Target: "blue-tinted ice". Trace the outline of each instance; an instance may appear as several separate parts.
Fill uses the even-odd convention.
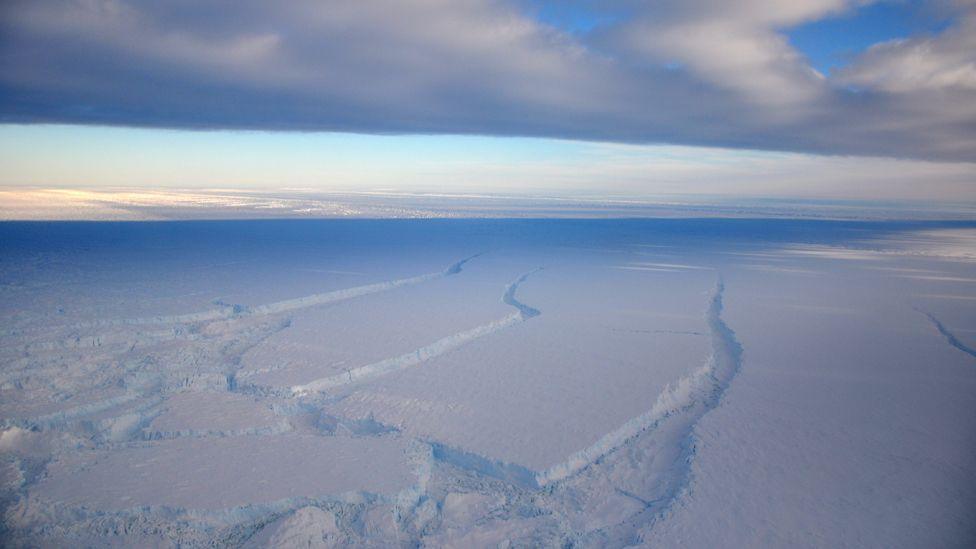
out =
[[[20,545],[273,545],[306,538],[328,544],[388,546],[629,546],[967,546],[976,543],[976,226],[963,222],[862,222],[742,219],[486,220],[441,219],[126,223],[0,223],[0,473],[4,539]]]

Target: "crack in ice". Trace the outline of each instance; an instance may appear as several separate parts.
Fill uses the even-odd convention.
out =
[[[518,310],[504,317],[468,330],[448,336],[408,353],[356,368],[349,369],[344,373],[318,379],[305,384],[293,386],[290,391],[296,396],[308,395],[378,377],[420,364],[472,341],[525,321],[541,314],[541,312],[518,301],[515,297],[516,290],[529,276],[539,270],[539,268],[523,275],[507,286],[502,301]]]
[[[444,270],[410,277],[321,293],[250,307],[237,304],[226,304],[219,308],[192,313],[125,319],[111,320],[75,325],[72,329],[78,329],[96,326],[135,325],[154,324],[184,324],[274,314],[319,305],[333,303],[380,292],[386,291],[405,286],[414,285],[460,273],[467,262],[481,256],[483,251],[454,262]]]
[[[651,409],[629,420],[613,431],[606,434],[590,446],[578,451],[563,462],[537,474],[537,484],[545,486],[573,476],[605,456],[622,447],[642,433],[651,429],[662,420],[677,413],[688,412],[695,414],[692,423],[716,406],[724,390],[738,371],[741,361],[741,348],[733,332],[722,319],[724,285],[721,279],[716,286],[707,315],[707,320],[712,340],[713,353],[704,365],[666,388],[659,396]]]
[[[964,353],[976,358],[976,349],[970,347],[964,343],[954,334],[937,318],[932,314],[916,308],[917,311],[926,316],[926,317],[943,337],[949,345]]]

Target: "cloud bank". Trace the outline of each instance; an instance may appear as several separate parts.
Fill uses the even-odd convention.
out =
[[[976,5],[968,1],[944,5],[953,22],[943,33],[877,44],[835,76],[820,75],[788,42],[783,29],[853,10],[865,2],[853,0],[723,0],[567,2],[586,6],[603,24],[583,34],[547,24],[524,2],[513,0],[326,0],[264,1],[7,0],[0,9],[0,117],[4,122],[107,124],[156,127],[510,135],[640,143],[665,143],[852,155],[873,155],[940,160],[976,160]]]

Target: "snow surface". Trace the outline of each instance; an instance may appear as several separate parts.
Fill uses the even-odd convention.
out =
[[[33,493],[36,498],[69,507],[79,506],[101,510],[120,510],[134,507],[159,506],[211,510],[325,494],[339,496],[362,493],[392,494],[412,483],[412,471],[408,463],[407,442],[391,437],[331,437],[287,434],[267,436],[188,437],[140,445],[74,452],[51,463]]]
[[[398,220],[0,224],[0,537],[11,546],[405,546],[972,547],[976,540],[976,224],[961,222],[862,222],[743,219],[549,220]]]

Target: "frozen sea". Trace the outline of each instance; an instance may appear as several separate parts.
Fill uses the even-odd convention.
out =
[[[371,219],[141,222],[5,222],[0,229],[0,545],[30,547],[134,546],[361,547],[976,547],[976,222],[701,219]]]

